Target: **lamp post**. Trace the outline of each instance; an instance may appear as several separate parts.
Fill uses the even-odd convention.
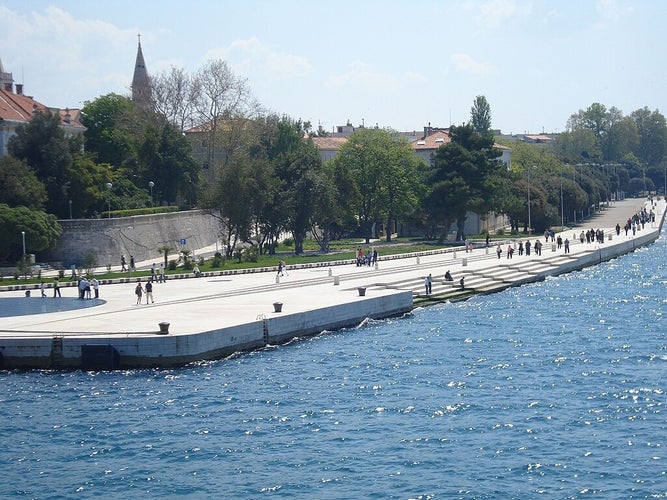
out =
[[[25,257],[26,253],[25,233],[25,231],[21,231],[22,236],[23,250],[23,257]]]
[[[560,166],[560,194],[561,216],[561,233],[564,229],[564,214],[563,193],[563,188],[562,167],[562,163]]]
[[[151,200],[151,205],[153,205],[153,188],[155,184],[153,181],[149,181],[148,186],[149,184]]]
[[[528,211],[528,231],[529,237],[531,234],[531,208],[530,187],[530,170],[527,170],[527,182],[528,186],[527,193],[528,207],[527,205]]]
[[[70,198],[69,203],[69,210],[70,220],[73,219],[72,210],[72,201]]]
[[[110,207],[110,195],[111,189],[113,186],[114,185],[110,182],[107,182],[106,185],[108,196],[108,218],[111,218]]]

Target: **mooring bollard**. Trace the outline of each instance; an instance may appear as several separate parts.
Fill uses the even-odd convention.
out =
[[[160,329],[159,333],[162,334],[168,334],[169,332],[170,323],[168,322],[160,322],[159,325],[159,329]]]
[[[340,277],[338,276],[334,276],[333,279],[333,284],[335,285],[339,285],[340,283]]]
[[[462,261],[462,266],[467,266],[467,258],[463,258]]]
[[[456,256],[456,251],[454,251],[453,254],[453,259],[454,259],[458,258]]]
[[[358,292],[359,296],[365,296],[366,292],[366,287],[358,287]]]
[[[416,264],[419,265],[420,263],[420,258],[418,255],[416,258]]]
[[[278,274],[276,277],[276,283],[279,284],[280,282],[280,277]]]
[[[273,304],[274,308],[274,312],[278,313],[281,312],[282,312],[283,303],[281,302],[274,302]]]

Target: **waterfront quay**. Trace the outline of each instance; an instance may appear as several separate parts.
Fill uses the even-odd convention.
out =
[[[16,308],[17,315],[5,314],[0,319],[0,369],[117,369],[178,366],[193,362],[222,358],[238,352],[284,343],[296,338],[357,325],[370,318],[377,319],[407,314],[416,306],[447,300],[462,300],[479,293],[490,293],[590,266],[609,260],[655,241],[659,235],[665,215],[665,202],[631,199],[617,202],[581,226],[555,234],[569,240],[569,254],[542,235],[531,235],[531,243],[540,240],[543,245],[541,254],[507,256],[507,246],[517,247],[519,241],[511,237],[494,237],[489,246],[466,252],[463,246],[430,252],[396,256],[379,256],[377,266],[357,266],[352,261],[291,267],[280,277],[275,268],[237,272],[210,272],[198,277],[188,275],[153,285],[153,302],[138,304],[134,292],[138,280],[129,278],[100,285],[100,298],[82,301],[89,307],[80,308],[75,286],[62,288],[63,298],[53,298],[53,289],[47,289],[47,298],[41,298],[37,289],[27,298],[23,289],[6,290],[0,294],[2,309]],[[617,235],[615,229],[644,206],[655,213],[656,219],[634,234],[623,230]],[[589,229],[604,229],[604,242],[580,243],[578,234]],[[70,302],[74,309],[53,311],[53,303]],[[426,295],[424,280],[430,274],[432,278],[432,292]],[[501,245],[502,253],[499,259],[495,251],[497,243]],[[443,279],[448,270],[453,281]],[[463,290],[459,283],[465,277]],[[351,342],[356,332],[350,331]]]

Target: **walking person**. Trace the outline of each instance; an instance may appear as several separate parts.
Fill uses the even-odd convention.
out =
[[[46,286],[43,280],[40,285],[41,296],[42,298],[46,298]]]
[[[142,298],[144,290],[141,283],[141,280],[139,279],[135,288],[135,295],[137,296],[137,300],[136,304],[140,305],[142,302]]]
[[[59,281],[57,277],[53,279],[53,286],[54,292],[53,297],[56,298],[56,296],[59,297],[61,297],[61,293],[59,283]]]
[[[127,270],[126,265],[126,261],[124,255],[121,255],[121,272],[125,272]]]
[[[496,251],[498,259],[502,258],[501,257],[502,249],[500,245],[500,243],[498,243],[496,249]]]
[[[151,304],[154,303],[153,296],[153,291],[152,282],[148,281],[145,286],[146,298],[146,304],[150,303],[149,302],[149,300]]]
[[[94,298],[97,299],[99,298],[99,281],[95,278],[93,278],[91,283],[94,291]]]
[[[151,274],[151,283],[156,281],[156,270],[155,263],[152,263],[150,270]]]
[[[132,254],[130,257],[130,263],[129,270],[135,270],[135,260]]]
[[[569,243],[570,245],[569,239],[566,238],[564,241],[564,253],[568,254],[570,252]]]

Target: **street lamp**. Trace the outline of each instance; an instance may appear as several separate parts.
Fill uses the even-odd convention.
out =
[[[531,208],[530,187],[530,172],[528,168],[527,170],[527,181],[528,187],[527,191],[528,203],[528,231],[529,237],[531,234]]]
[[[23,255],[25,258],[26,252],[25,233],[25,231],[21,231],[22,235],[23,251]]]
[[[151,205],[153,205],[153,188],[155,185],[156,184],[152,181],[149,181],[148,186],[149,184],[151,200]]]
[[[108,196],[108,218],[111,218],[110,205],[110,195],[111,189],[113,186],[114,185],[110,182],[107,182],[106,185]]]
[[[562,167],[562,163],[560,166],[560,194],[561,216],[561,233],[564,229],[564,214],[563,193],[563,188]]]

